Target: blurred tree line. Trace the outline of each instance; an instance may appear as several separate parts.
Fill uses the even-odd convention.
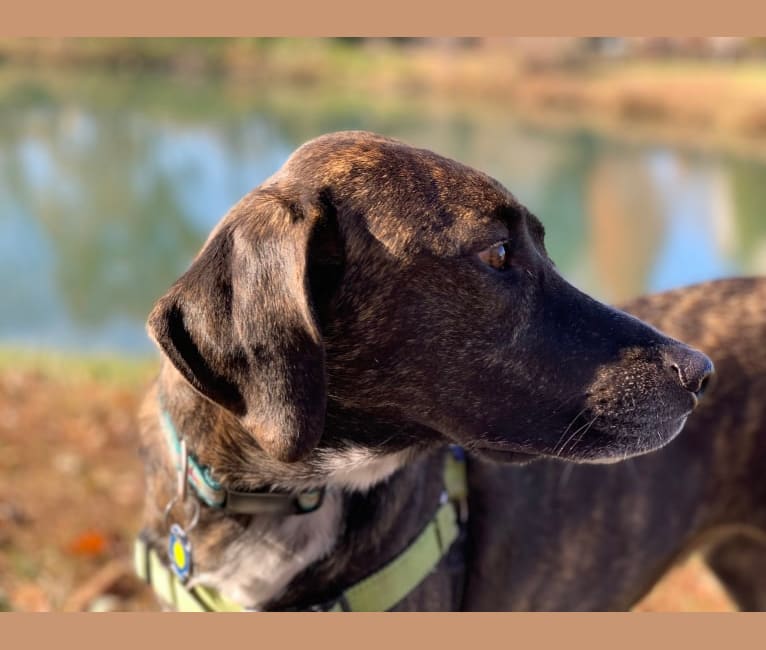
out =
[[[362,52],[373,53],[388,50],[490,51],[503,53],[510,58],[532,66],[566,66],[584,64],[593,60],[633,60],[652,59],[729,61],[766,60],[766,37],[600,37],[586,38],[564,37],[475,37],[457,38],[373,37],[316,38],[96,38],[0,39],[0,63],[19,62],[30,64],[88,65],[196,72],[248,71],[258,64],[292,56],[311,55],[327,56],[330,61],[345,57],[352,58]]]

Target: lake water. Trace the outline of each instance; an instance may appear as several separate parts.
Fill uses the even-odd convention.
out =
[[[45,74],[0,67],[0,299],[0,344],[88,351],[112,351],[141,355],[153,349],[142,326],[152,304],[187,266],[211,228],[236,200],[276,170],[298,144],[322,132],[359,127],[395,136],[465,162],[495,176],[546,223],[548,249],[565,277],[604,301],[616,302],[639,294],[722,276],[766,272],[766,165],[752,160],[683,150],[670,145],[624,143],[585,131],[546,129],[525,124],[500,107],[473,105],[464,97],[451,102],[392,96],[356,96],[349,92],[293,88],[277,84],[223,83],[152,76]]]

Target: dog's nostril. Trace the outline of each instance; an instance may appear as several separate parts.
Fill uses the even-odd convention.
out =
[[[688,391],[692,393],[698,398],[702,397],[709,383],[710,378],[714,371],[712,362],[703,354],[689,348],[683,348],[674,352],[668,364],[669,368],[677,378],[680,384]]]
[[[678,378],[680,383],[685,386],[685,383],[683,375],[681,370],[679,366],[675,363],[671,363],[670,366],[671,370],[673,370],[676,374]]]

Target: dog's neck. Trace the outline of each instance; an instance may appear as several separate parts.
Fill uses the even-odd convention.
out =
[[[228,536],[213,556],[207,559],[203,569],[192,576],[189,586],[202,585],[213,588],[231,601],[243,607],[263,609],[283,593],[288,584],[301,572],[332,551],[336,544],[341,527],[344,507],[342,493],[328,490],[322,508],[310,514],[298,516],[251,516],[235,534]]]
[[[266,459],[261,452],[243,444],[233,419],[189,389],[179,389],[177,384],[162,399],[180,431],[188,438],[191,450],[225,482],[235,481],[238,489],[271,486],[296,490],[320,484],[326,488],[324,504],[315,512],[298,516],[231,516],[213,508],[203,507],[198,527],[190,533],[196,566],[190,585],[205,584],[245,608],[284,608],[320,602],[384,565],[406,546],[434,513],[441,489],[441,455],[408,450],[374,451],[365,446],[322,447],[304,462],[286,465]],[[156,509],[149,518],[155,533],[156,548],[165,547],[166,535],[160,514],[174,492],[175,468],[156,422],[149,428],[158,434],[152,446],[164,445],[163,462],[150,465],[150,495]],[[232,456],[225,441],[242,450],[238,458]],[[220,441],[211,445],[210,436],[215,435]]]
[[[217,553],[209,570],[198,573],[192,582],[212,587],[241,606],[279,610],[323,603],[386,564],[406,547],[432,516],[437,506],[441,484],[430,479],[441,475],[442,458],[438,455],[417,460],[365,492],[329,487],[322,508],[308,515],[277,518],[253,517]]]
[[[435,513],[443,487],[442,479],[444,459],[440,452],[424,455],[412,461],[389,478],[366,491],[343,491],[342,521],[331,552],[295,577],[287,589],[270,604],[275,609],[282,609],[326,601],[384,566],[405,549]],[[436,610],[455,607],[456,603],[453,597],[448,603],[422,602],[418,608]]]

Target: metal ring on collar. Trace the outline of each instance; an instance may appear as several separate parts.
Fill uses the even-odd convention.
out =
[[[170,530],[170,515],[174,506],[180,502],[185,506],[191,502],[192,512],[188,525],[182,525],[182,527],[187,533],[194,529],[198,523],[200,512],[200,507],[199,503],[196,499],[192,499],[189,501],[180,501],[180,495],[175,495],[168,503],[165,508],[163,515],[164,524],[166,529]]]

